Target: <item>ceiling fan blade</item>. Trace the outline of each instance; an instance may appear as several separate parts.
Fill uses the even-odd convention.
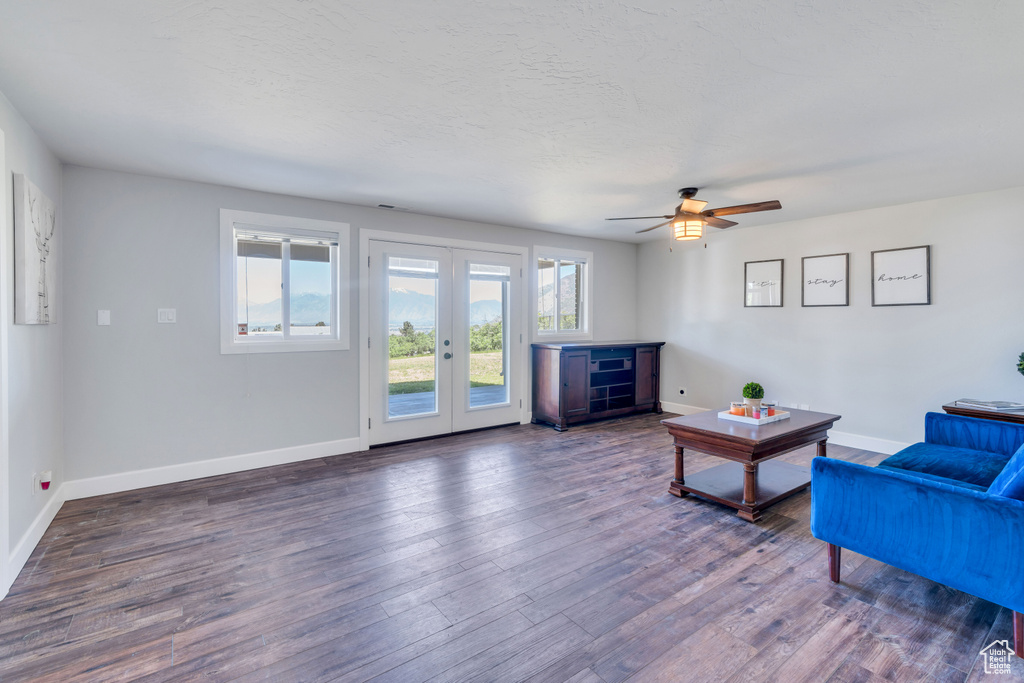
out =
[[[644,233],[667,225],[673,221],[671,219],[665,222],[645,229],[639,230],[636,234]]]
[[[721,228],[723,229],[739,224],[735,222],[710,216],[704,216],[706,224],[712,227]]]
[[[782,209],[781,203],[776,200],[726,207],[711,209],[701,212],[705,216],[718,216],[731,215],[755,212]]]
[[[666,215],[661,216],[653,216],[631,217],[607,218],[604,220],[624,220],[647,219],[667,218],[671,218],[674,216]]]

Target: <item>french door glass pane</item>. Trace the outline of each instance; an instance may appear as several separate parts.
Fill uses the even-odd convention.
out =
[[[400,417],[437,412],[437,386],[436,330],[438,311],[438,262],[434,260],[388,257],[388,417]]]
[[[237,260],[237,319],[238,325],[237,336],[281,337],[283,320],[282,305],[282,245],[278,242],[261,242],[239,240]]]
[[[304,336],[331,335],[331,305],[332,283],[331,246],[293,243],[291,245],[289,298],[290,302],[290,334]]]
[[[507,324],[509,305],[509,283],[511,272],[509,267],[470,263],[469,308],[469,355],[470,408],[501,404],[507,404],[509,400]]]

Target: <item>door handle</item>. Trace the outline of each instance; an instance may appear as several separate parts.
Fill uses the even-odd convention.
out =
[[[443,355],[444,359],[451,359],[452,355],[451,353],[447,352]]]

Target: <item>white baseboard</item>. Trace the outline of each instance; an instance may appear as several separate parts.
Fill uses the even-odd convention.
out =
[[[40,540],[65,501],[66,486],[62,485],[55,490],[42,495],[49,495],[49,500],[30,525],[28,529],[18,541],[11,551],[7,575],[11,584],[0,587],[0,598],[4,597],[18,576]]]
[[[829,443],[854,448],[891,455],[907,447],[911,444],[862,435],[831,430],[829,434]]]
[[[683,404],[661,401],[663,411],[683,415],[687,415],[701,412],[705,412],[710,409]]]
[[[225,474],[353,452],[360,450],[360,438],[351,438],[238,455],[180,464],[68,481],[61,487],[65,492],[65,500],[72,500]]]

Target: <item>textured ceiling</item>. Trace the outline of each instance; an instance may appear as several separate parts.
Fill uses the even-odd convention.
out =
[[[627,240],[649,221],[605,223],[603,217],[671,213],[680,186],[698,186],[709,207],[779,198],[784,210],[739,217],[743,227],[1024,184],[1024,52],[1016,42],[1024,22],[1024,3],[987,0],[861,0],[854,2],[722,0],[626,2],[515,0],[499,3],[440,0],[415,2],[296,0],[0,0],[0,88],[63,161],[367,205],[392,204],[422,213]]]

